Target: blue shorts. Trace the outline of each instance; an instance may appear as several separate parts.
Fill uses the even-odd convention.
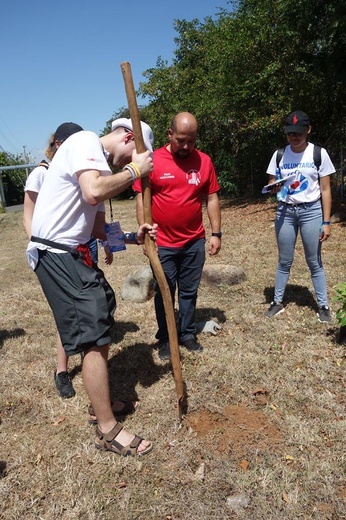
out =
[[[110,329],[114,322],[113,316],[116,308],[115,293],[105,278],[102,270],[95,266],[90,267],[84,263],[82,259],[69,253],[55,253],[45,250],[39,252],[39,261],[35,271],[42,287],[43,291],[52,310],[65,352],[69,356],[75,355],[95,346],[105,346],[111,342]]]

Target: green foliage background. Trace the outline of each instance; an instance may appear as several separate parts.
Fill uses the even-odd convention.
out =
[[[171,65],[159,58],[155,68],[144,71],[146,82],[140,83],[139,94],[149,102],[142,110],[142,116],[153,128],[157,146],[164,144],[171,119],[178,111],[188,110],[195,114],[199,122],[199,146],[213,157],[224,193],[235,195],[259,193],[265,179],[266,168],[274,150],[286,142],[282,130],[285,116],[294,109],[303,110],[309,114],[313,127],[311,139],[327,148],[336,166],[340,164],[340,151],[344,143],[346,126],[345,80],[346,68],[346,5],[343,0],[248,0],[230,3],[230,10],[222,10],[216,17],[193,21],[177,20],[174,25],[177,32],[175,57]]]
[[[2,184],[7,205],[11,205],[22,204],[24,199],[24,192],[23,190],[25,185],[27,174],[26,170],[24,169],[9,170],[3,171],[1,175]],[[7,152],[0,152],[0,166],[7,166],[20,165],[26,163],[20,155],[14,155]]]

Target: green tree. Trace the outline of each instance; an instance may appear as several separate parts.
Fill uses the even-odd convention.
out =
[[[244,0],[230,3],[230,10],[222,10],[214,17],[208,17],[202,22],[197,19],[191,21],[175,20],[174,26],[177,33],[175,54],[171,65],[159,57],[156,67],[143,72],[147,82],[141,82],[138,93],[149,102],[144,109],[147,121],[153,128],[157,147],[164,143],[172,116],[180,111],[187,110],[195,114],[199,123],[199,140],[197,144],[213,158],[224,190],[231,194],[258,193],[266,177],[265,172],[273,150],[285,143],[282,126],[285,117],[292,109],[302,109],[308,113],[313,124],[312,140],[327,147],[333,159],[337,160],[346,128],[345,65],[346,47],[346,21],[344,0]]]
[[[8,170],[2,171],[0,180],[3,188],[7,207],[10,205],[22,204],[24,199],[24,190],[27,174],[26,169],[14,169],[12,170]],[[12,166],[26,164],[22,156],[3,151],[4,152],[0,152],[0,166]]]

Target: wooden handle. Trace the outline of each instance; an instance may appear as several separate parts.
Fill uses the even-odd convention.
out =
[[[144,142],[140,120],[140,116],[136,98],[135,91],[131,69],[131,66],[129,62],[121,62],[121,68],[124,80],[126,94],[133,127],[136,149],[138,153],[142,153],[146,150]],[[151,207],[151,196],[148,177],[141,178],[144,214],[144,222],[152,224]],[[150,242],[151,242],[150,238],[148,237]],[[146,245],[147,247],[147,240]]]
[[[146,251],[150,261],[152,269],[160,289],[163,301],[166,317],[168,331],[173,373],[178,401],[179,419],[182,420],[183,412],[187,407],[187,400],[181,370],[179,349],[176,325],[173,304],[169,287],[158,256],[155,244],[146,233],[145,240]],[[139,112],[136,99],[130,62],[122,62],[121,67],[123,75],[128,104],[134,132],[135,142],[137,152],[141,153],[145,151],[145,146],[143,138]],[[142,190],[144,214],[144,222],[152,224],[151,203],[151,192],[148,177],[141,179],[142,185]]]

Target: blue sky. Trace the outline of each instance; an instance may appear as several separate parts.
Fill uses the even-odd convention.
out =
[[[163,2],[162,0],[104,1],[73,0],[54,3],[39,0],[20,2],[4,0],[1,9],[0,48],[1,52],[0,111],[0,149],[15,154],[29,153],[37,162],[42,158],[49,136],[61,122],[74,121],[86,129],[99,133],[113,113],[127,103],[120,63],[124,61],[130,61],[135,88],[144,80],[142,72],[155,66],[159,55],[171,65],[176,46],[174,40],[177,35],[173,27],[174,20],[190,20],[197,18],[202,21],[208,16],[213,16],[222,8],[230,11],[231,7],[227,0],[207,0]]]

